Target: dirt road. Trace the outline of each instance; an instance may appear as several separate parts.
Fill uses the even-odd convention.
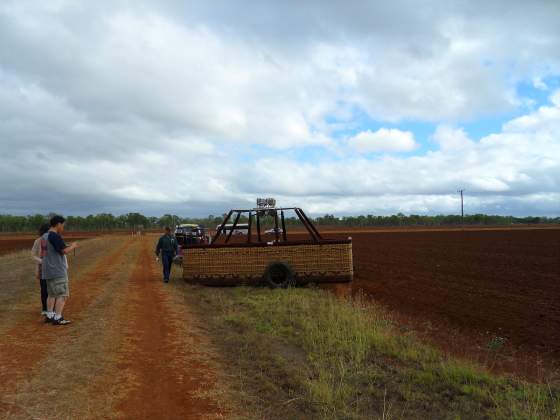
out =
[[[75,268],[71,273],[71,296],[64,315],[74,322],[67,326],[45,325],[38,313],[40,309],[37,303],[38,285],[27,277],[32,273],[23,270],[16,281],[29,283],[27,288],[11,289],[7,287],[14,279],[0,276],[1,290],[16,290],[0,310],[0,418],[135,418],[223,418],[224,410],[216,400],[217,362],[203,331],[204,326],[172,289],[178,285],[163,283],[152,253],[154,237],[96,239],[85,242],[80,252],[83,259],[69,262]],[[22,262],[30,266],[27,255],[21,254]],[[13,264],[21,257],[15,256]]]

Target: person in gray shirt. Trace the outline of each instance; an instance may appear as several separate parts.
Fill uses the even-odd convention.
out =
[[[45,322],[55,325],[65,325],[71,322],[63,318],[62,313],[64,306],[69,296],[68,271],[68,265],[66,255],[78,247],[77,242],[69,246],[64,242],[61,234],[64,230],[65,219],[61,216],[53,216],[50,221],[50,228],[48,232],[44,234],[42,243],[45,247],[45,254],[42,260],[42,278],[46,279],[48,297],[47,300],[47,313],[45,318]]]

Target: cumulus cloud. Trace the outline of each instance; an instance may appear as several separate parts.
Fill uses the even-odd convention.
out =
[[[427,4],[421,12],[400,1],[381,5],[369,2],[259,2],[250,5],[236,1],[208,2],[191,1],[135,2],[102,0],[96,3],[5,1],[0,5],[0,147],[1,212],[70,211],[74,212],[123,211],[214,213],[233,204],[251,204],[256,195],[278,195],[285,203],[309,202],[313,211],[402,211],[416,208],[426,212],[450,211],[458,185],[467,188],[477,209],[553,214],[559,210],[553,195],[559,193],[558,145],[560,93],[554,93],[548,104],[506,123],[501,131],[480,139],[470,138],[460,126],[467,121],[521,109],[523,101],[516,89],[518,81],[532,82],[538,89],[547,88],[546,77],[560,74],[560,60],[558,56],[560,3],[550,1],[528,6],[521,2],[458,2]],[[375,127],[418,121],[434,123],[433,150],[422,150],[419,135],[406,128],[369,129],[366,121],[376,121]],[[416,152],[415,156],[399,156],[399,152]],[[501,19],[488,19],[499,12]]]
[[[403,131],[396,129],[391,129],[381,128],[374,132],[370,130],[363,131],[352,137],[348,141],[349,145],[359,151],[364,153],[373,152],[404,152],[413,150],[417,145],[414,139],[413,133],[409,131]]]
[[[550,97],[551,106],[540,106],[536,112],[516,118],[508,122],[504,126],[504,130],[508,132],[518,132],[522,133],[533,130],[545,131],[551,134],[558,135],[560,116],[560,90],[553,93]]]
[[[544,81],[539,77],[534,77],[532,83],[533,81],[533,86],[537,89],[545,91],[549,88],[548,87]]]
[[[408,157],[388,156],[373,160],[359,159],[304,164],[285,161],[257,161],[256,167],[261,168],[255,175],[255,192],[262,191],[258,186],[275,185],[278,192],[296,202],[307,197],[314,197],[312,208],[320,212],[378,211],[383,212],[449,212],[457,209],[456,189],[461,186],[467,190],[467,212],[481,211],[522,214],[558,214],[560,210],[560,142],[557,137],[560,132],[560,105],[554,102],[531,113],[507,122],[501,132],[486,136],[476,141],[469,138],[463,129],[440,125],[432,135],[441,147],[424,155]],[[558,93],[553,93],[553,102]],[[306,183],[297,183],[304,178]]]
[[[459,128],[455,128],[448,125],[439,125],[434,133],[433,138],[440,146],[444,150],[452,150],[452,149],[465,151],[474,145],[473,141],[469,138],[464,129]]]

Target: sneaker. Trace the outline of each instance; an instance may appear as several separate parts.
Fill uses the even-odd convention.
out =
[[[52,324],[55,325],[66,325],[71,323],[72,322],[61,317],[57,320],[53,319]]]
[[[50,318],[47,316],[45,316],[44,323],[53,323],[54,319],[55,318]]]

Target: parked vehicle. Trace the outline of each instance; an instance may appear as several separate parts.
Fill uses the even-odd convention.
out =
[[[272,229],[265,230],[264,233],[267,234],[274,235],[277,230],[280,235],[281,233],[282,235],[283,231],[281,228],[275,229],[277,228],[270,228]]]
[[[206,228],[197,224],[181,224],[176,226],[175,233],[174,233],[178,243],[182,247],[186,245],[207,243],[209,238],[208,237]]]
[[[232,231],[234,236],[235,235],[247,235],[248,228],[248,224],[240,224],[242,223],[235,225],[235,229],[232,224],[228,224],[222,227],[223,232],[226,233],[230,231]],[[217,225],[216,230],[217,231],[220,227],[222,225]]]

